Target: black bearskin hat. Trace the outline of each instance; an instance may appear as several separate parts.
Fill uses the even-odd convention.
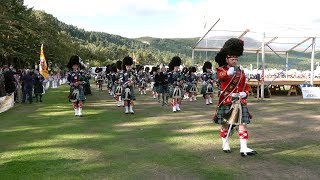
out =
[[[196,72],[197,71],[196,67],[193,66],[189,68],[189,72]]]
[[[106,74],[108,74],[112,71],[110,71],[111,67],[111,64],[107,64],[106,67]]]
[[[207,72],[207,69],[212,69],[212,63],[208,61],[206,61],[203,66],[202,68],[203,72]]]
[[[173,71],[174,70],[174,66],[171,61],[168,65],[169,69],[169,71]]]
[[[103,71],[104,70],[100,67],[97,67],[95,70],[96,73],[99,73]]]
[[[172,58],[171,62],[170,62],[172,66],[180,66],[181,64],[181,58],[177,56],[176,56]]]
[[[72,55],[70,58],[68,63],[67,66],[69,69],[72,69],[72,66],[76,64],[78,64],[81,69],[85,67],[84,66],[80,57],[76,55]]]
[[[117,72],[117,70],[116,63],[112,63],[110,66],[110,72]]]
[[[136,68],[137,72],[144,69],[144,66],[140,65],[136,65]]]
[[[215,58],[215,61],[218,63],[219,67],[226,65],[227,65],[226,58],[228,56],[235,56],[237,57],[242,55],[243,53],[244,42],[241,40],[237,38],[232,38],[228,40],[227,40],[220,51],[217,54]]]
[[[153,72],[158,70],[159,68],[154,66],[154,68],[153,66],[150,73],[152,74]]]
[[[133,63],[133,59],[131,57],[127,56],[123,59],[123,65],[132,65]]]
[[[145,67],[144,71],[147,73],[149,73],[150,69],[149,67]]]
[[[117,61],[115,65],[116,65],[116,68],[122,70],[122,61],[118,60],[120,61]]]

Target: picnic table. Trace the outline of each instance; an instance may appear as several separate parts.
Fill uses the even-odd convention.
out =
[[[299,85],[302,84],[308,83],[310,81],[304,78],[287,78],[289,79],[283,78],[278,78],[274,80],[273,79],[275,78],[265,78],[264,83],[264,85],[265,87],[269,85],[268,89],[267,90],[270,97],[271,95],[271,90],[275,90],[275,91],[279,90],[280,92],[281,88],[285,89],[284,86],[290,86],[287,96],[289,96],[293,93],[294,95],[298,95],[298,92],[300,89]],[[249,83],[251,90],[251,94],[253,86],[257,86],[257,94],[259,93],[259,89],[261,85],[262,82],[257,80],[258,79],[251,79],[248,81],[248,85]],[[314,79],[313,84],[317,86],[320,86],[320,80],[319,78],[315,78],[317,79]]]

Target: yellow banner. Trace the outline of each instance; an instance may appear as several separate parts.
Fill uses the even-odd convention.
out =
[[[139,62],[136,58],[135,54],[133,52],[133,56],[132,59],[133,57],[133,61],[135,64],[139,64]]]
[[[43,47],[43,43],[41,46],[40,58],[39,71],[42,76],[46,79],[49,79],[48,67],[46,61],[44,54]]]

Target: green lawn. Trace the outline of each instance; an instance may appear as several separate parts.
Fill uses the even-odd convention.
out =
[[[239,153],[239,145],[237,136],[233,135],[230,140],[233,153],[225,154],[221,149],[221,144],[219,136],[219,126],[213,124],[211,119],[216,106],[206,106],[199,95],[197,102],[183,102],[181,113],[171,113],[171,107],[162,107],[148,95],[137,95],[135,115],[125,115],[122,108],[116,107],[114,100],[106,92],[96,91],[93,86],[93,96],[88,96],[83,111],[84,117],[75,117],[71,104],[67,101],[68,89],[65,85],[57,89],[51,89],[43,96],[44,103],[18,104],[12,109],[0,115],[0,179],[260,179],[316,179],[320,177],[320,153],[319,122],[320,102],[316,100],[308,101],[304,100],[300,97],[274,97],[261,102],[250,97],[249,107],[254,117],[253,123],[249,125],[249,146],[258,151],[259,155],[248,157],[241,157]]]

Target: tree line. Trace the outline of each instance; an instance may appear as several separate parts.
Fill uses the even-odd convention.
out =
[[[122,59],[128,55],[132,56],[135,55],[140,64],[150,64],[168,63],[174,55],[179,55],[187,62],[191,63],[191,57],[186,53],[185,49],[169,48],[161,49],[142,42],[139,40],[126,38],[116,35],[100,32],[86,31],[75,26],[66,24],[49,14],[42,11],[34,10],[25,6],[23,0],[0,0],[0,53],[0,65],[11,64],[19,68],[29,67],[31,68],[38,64],[41,44],[44,44],[44,51],[48,64],[51,69],[60,68],[64,68],[67,63],[70,56],[77,53],[84,61],[92,66],[102,66]],[[161,46],[167,46],[162,42]]]
[[[85,62],[91,66],[104,66],[118,60],[122,60],[127,55],[132,56],[134,54],[139,63],[143,65],[150,64],[158,64],[163,63],[168,64],[173,56],[180,55],[185,65],[197,64],[202,65],[205,60],[214,60],[216,52],[196,52],[194,62],[192,59],[192,48],[199,38],[190,38],[168,39],[145,37],[134,39],[127,38],[102,32],[86,31],[77,27],[60,21],[55,17],[42,11],[34,10],[25,6],[23,0],[0,0],[0,65],[8,64],[12,64],[17,68],[32,68],[39,63],[39,56],[41,44],[44,44],[44,51],[50,70],[64,69],[71,55],[76,54],[80,56]],[[284,63],[275,55],[267,55],[267,67],[274,68],[284,67]],[[239,64],[247,66],[256,64],[256,54],[245,54],[240,60]],[[310,56],[308,54],[303,56],[303,60],[298,62],[298,67],[302,67],[306,69],[310,67],[308,60]]]

